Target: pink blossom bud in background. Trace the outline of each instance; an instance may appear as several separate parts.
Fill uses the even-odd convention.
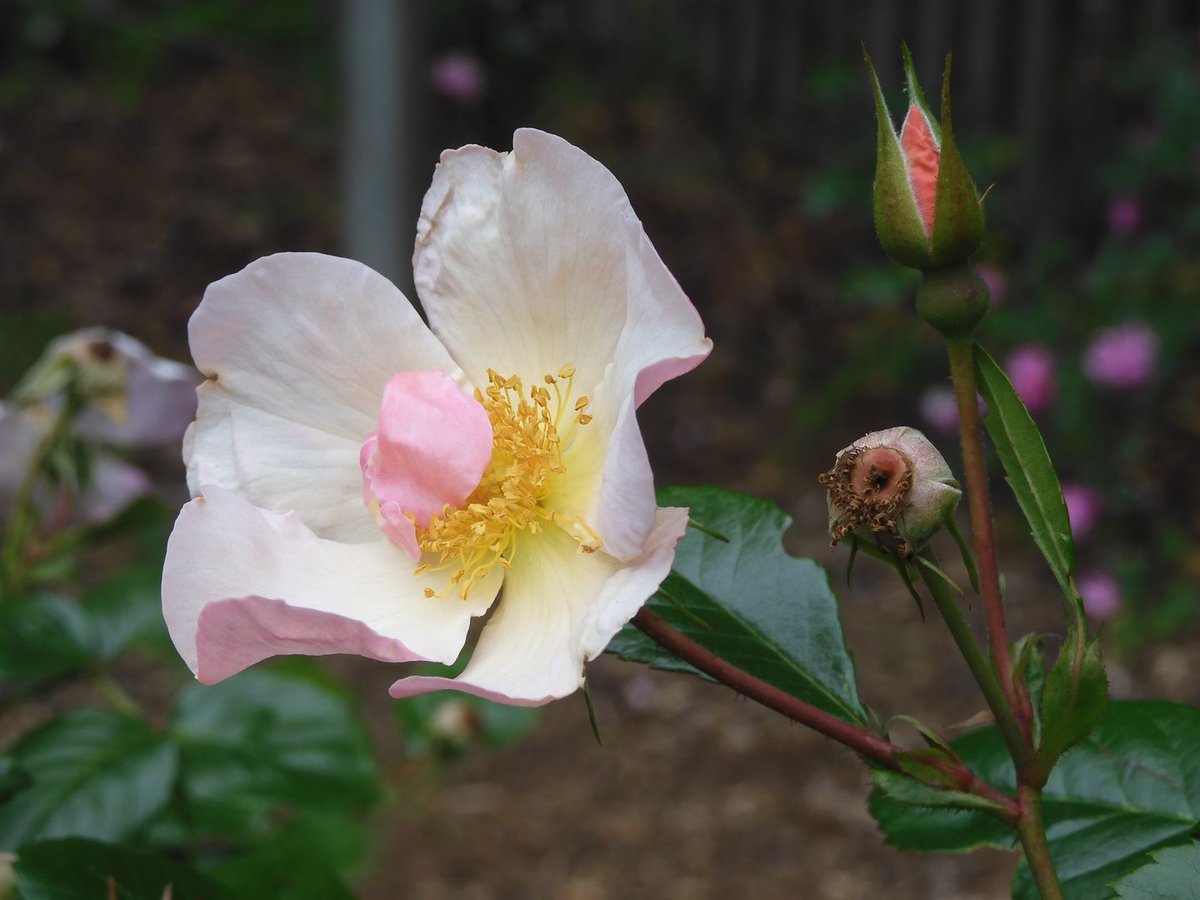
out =
[[[918,401],[918,411],[921,418],[936,430],[943,433],[953,433],[958,428],[958,416],[956,400],[952,389],[948,387],[930,387],[922,393]]]
[[[1085,375],[1096,384],[1119,389],[1132,389],[1144,385],[1153,375],[1156,365],[1159,341],[1157,334],[1151,327],[1138,323],[1129,322],[1101,331],[1095,335],[1085,350],[1083,364]]]
[[[430,76],[432,89],[436,94],[464,107],[474,106],[481,100],[485,92],[486,80],[482,66],[476,57],[462,52],[451,52],[440,57],[431,65]]]
[[[1002,303],[1006,295],[1007,287],[1007,275],[997,266],[986,263],[975,265],[975,272],[988,288],[992,305],[998,305]]]
[[[1137,232],[1140,228],[1143,216],[1140,202],[1134,197],[1130,195],[1118,195],[1111,200],[1107,215],[1109,228],[1112,233],[1121,237],[1127,237]]]
[[[1049,348],[1040,344],[1027,344],[1019,347],[1010,354],[1006,362],[1006,370],[1017,393],[1031,414],[1035,415],[1046,410],[1053,403],[1057,387],[1054,358]]]
[[[1106,621],[1112,619],[1118,612],[1122,604],[1121,588],[1116,578],[1110,573],[1104,570],[1090,570],[1079,575],[1077,584],[1087,615],[1096,621]]]
[[[1099,517],[1103,504],[1101,494],[1094,489],[1083,485],[1067,483],[1062,486],[1073,536],[1076,540],[1083,541],[1093,529]]]

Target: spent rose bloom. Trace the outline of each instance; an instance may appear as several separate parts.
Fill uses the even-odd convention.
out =
[[[1054,355],[1046,345],[1032,343],[1019,346],[1008,356],[1005,367],[1016,392],[1031,414],[1036,415],[1048,409],[1054,401],[1057,390]]]
[[[1157,361],[1159,340],[1157,334],[1150,326],[1134,322],[1128,322],[1101,331],[1094,336],[1085,349],[1083,363],[1085,375],[1096,384],[1117,389],[1134,389],[1148,382],[1154,373]]]
[[[509,703],[535,706],[578,689],[586,660],[596,657],[664,579],[686,524],[686,509],[656,509],[652,475],[636,417],[637,407],[662,384],[700,364],[711,348],[698,314],[655,252],[618,181],[603,166],[557,136],[520,129],[510,153],[471,146],[443,153],[421,211],[414,257],[415,281],[430,327],[391,283],[359,263],[312,253],[269,256],[210,286],[189,325],[193,356],[207,379],[184,450],[193,500],[183,508],[168,545],[163,584],[164,615],[177,649],[201,682],[216,682],[271,655],[352,653],[384,661],[455,661],[472,619],[493,610],[466,667],[457,678],[410,676],[391,686],[396,698],[448,687]]]

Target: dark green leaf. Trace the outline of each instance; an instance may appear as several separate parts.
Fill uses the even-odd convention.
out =
[[[1200,709],[1161,701],[1113,702],[1099,727],[1058,762],[1044,790],[1044,811],[1051,854],[1069,900],[1100,900],[1114,896],[1105,885],[1147,863],[1149,851],[1190,842],[1200,820],[1200,771],[1195,750],[1200,743]],[[870,807],[892,844],[902,849],[957,853],[982,845],[1013,848],[1013,834],[996,819],[977,813],[914,809],[875,791]],[[1007,791],[1014,788],[1011,762],[999,733],[990,727],[952,742],[955,749],[981,778]],[[1038,895],[1027,867],[1022,864],[1014,880],[1014,898],[1036,900]]]
[[[360,863],[369,843],[362,824],[343,813],[307,813],[290,820],[267,840],[247,851],[215,862],[207,870],[208,874],[236,890],[238,897],[280,900],[352,900],[355,895],[345,884],[342,876]]]
[[[87,617],[77,603],[65,598],[48,595],[38,595],[27,599],[14,600],[0,604],[0,681],[39,679],[85,668],[91,658],[90,642],[91,634]]]
[[[294,674],[262,669],[245,672],[215,686],[192,685],[182,693],[170,723],[170,732],[181,748],[181,784],[193,825],[201,830],[227,831],[233,836],[263,834],[279,810],[293,807],[337,809],[357,808],[375,800],[378,790],[374,764],[365,731],[346,700],[329,685]]]
[[[22,739],[9,754],[13,765],[27,771],[33,782],[0,809],[0,849],[14,849],[32,841],[65,836],[75,836],[119,840],[127,838],[160,811],[167,803],[177,766],[176,750],[142,720],[105,710],[78,710],[62,715]]]
[[[1029,696],[1034,716],[1032,724],[1034,747],[1041,746],[1042,723],[1041,718],[1042,700],[1046,676],[1044,664],[1044,638],[1037,634],[1028,634],[1015,644],[1013,655],[1013,679],[1018,691]]]
[[[993,811],[999,808],[982,797],[955,790],[944,789],[928,786],[906,775],[885,769],[876,769],[871,772],[876,788],[892,802],[922,811],[918,815],[928,810],[935,809]]]
[[[196,872],[151,854],[93,840],[67,838],[40,842],[22,847],[16,865],[18,891],[22,900],[80,900],[84,898],[130,900],[163,900],[169,887],[171,900],[232,900],[232,896],[223,886]]]
[[[134,643],[165,634],[165,626],[161,609],[161,566],[147,567],[141,566],[126,569],[119,575],[105,582],[88,594],[83,605],[89,622],[93,655],[105,661],[113,659],[124,649]]]
[[[1045,680],[1039,717],[1042,725],[1038,757],[1039,764],[1045,771],[1068,749],[1087,736],[1102,719],[1107,701],[1107,676],[1101,659],[1098,639],[1088,640],[1073,628]]]
[[[661,505],[690,507],[701,520],[730,538],[726,544],[690,530],[679,544],[673,570],[662,586],[674,603],[655,595],[648,607],[681,632],[734,665],[796,697],[847,720],[866,725],[869,717],[858,699],[853,663],[845,644],[836,602],[824,570],[813,561],[790,557],[783,549],[781,539],[791,520],[768,501],[709,487],[664,489],[658,497]],[[610,644],[608,650],[621,657],[671,671],[696,672],[693,668],[673,656],[629,625]]]
[[[1116,896],[1122,900],[1200,900],[1200,844],[1192,843],[1159,851],[1151,855],[1154,862],[1142,867],[1112,883]]]
[[[1034,539],[1066,594],[1073,597],[1070,581],[1074,571],[1074,547],[1063,492],[1041,435],[1006,375],[982,347],[976,343],[974,353],[980,391],[989,408],[985,426],[1014,493],[1029,525]]]
[[[0,805],[4,804],[16,794],[30,785],[32,779],[28,772],[16,765],[11,757],[0,757]]]

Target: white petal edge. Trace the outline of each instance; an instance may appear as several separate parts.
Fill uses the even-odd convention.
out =
[[[314,253],[286,253],[265,257],[210,286],[188,326],[195,363],[209,380],[199,388],[197,420],[184,446],[191,490],[210,483],[241,493],[263,508],[282,513],[295,508],[321,536],[347,540],[371,539],[357,508],[345,498],[331,502],[331,494],[349,490],[360,498],[361,484],[356,450],[377,425],[384,383],[398,371],[440,369],[461,382],[464,376],[400,291],[382,276],[358,262]],[[305,455],[329,475],[333,459],[344,460],[345,472],[325,486],[313,478],[271,477],[272,456],[289,445],[297,474],[306,467]],[[232,418],[239,406],[256,412]]]
[[[471,618],[485,612],[495,598],[501,580],[498,572],[475,585],[467,601],[459,600],[446,571],[414,575],[414,563],[399,549],[384,539],[370,544],[346,544],[320,539],[293,514],[279,515],[258,508],[220,487],[204,486],[200,497],[184,506],[169,540],[163,578],[163,611],[172,640],[188,666],[205,683],[215,682],[270,656],[288,653],[315,655],[349,653],[392,662],[421,660],[451,663],[462,649]],[[424,588],[432,587],[441,597],[424,597]]]
[[[575,387],[579,393],[590,393],[613,357],[626,319],[626,227],[637,219],[619,182],[602,164],[561,138],[530,128],[515,132],[512,151],[504,153],[473,145],[444,152],[423,202],[413,262],[415,283],[433,330],[476,385],[485,383],[489,366],[504,375],[520,375],[529,385],[569,363],[577,368]]]
[[[633,617],[670,571],[676,545],[688,526],[686,509],[661,508],[641,556],[625,565],[603,553],[581,554],[576,543],[561,532],[546,532],[534,547],[521,546],[513,570],[506,575],[503,597],[485,627],[468,665],[457,678],[412,676],[398,680],[391,688],[392,697],[400,698],[443,689],[460,691],[511,705],[538,706],[576,691],[584,683],[584,664],[601,653],[615,634]]]

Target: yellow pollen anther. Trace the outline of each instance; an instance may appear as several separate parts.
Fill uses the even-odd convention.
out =
[[[553,391],[537,383],[526,389],[518,376],[506,377],[489,368],[487,386],[474,392],[487,414],[493,431],[492,456],[477,487],[459,509],[445,508],[416,533],[421,551],[439,556],[437,563],[420,565],[415,572],[454,569],[451,580],[464,600],[472,587],[496,565],[509,569],[518,538],[523,533],[538,535],[549,522],[561,527],[579,543],[583,552],[595,552],[601,543],[595,533],[582,519],[565,517],[546,505],[556,482],[564,474],[562,425],[568,425],[568,444],[575,424],[586,425],[593,417],[581,411],[591,403],[587,397],[579,397],[572,406],[577,415],[563,417],[569,408],[574,367],[566,364],[556,375],[547,374],[542,379]],[[427,597],[437,595],[431,588],[424,591]]]

